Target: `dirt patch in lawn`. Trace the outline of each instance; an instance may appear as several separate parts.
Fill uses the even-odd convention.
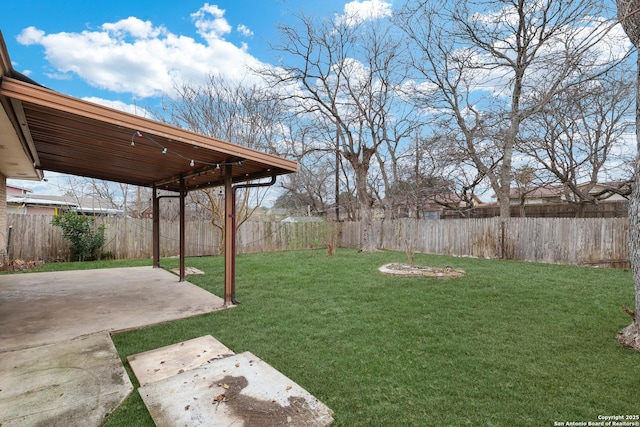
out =
[[[24,271],[33,269],[41,267],[44,265],[44,261],[40,260],[34,260],[28,261],[19,259],[8,261],[0,258],[0,271]]]
[[[465,275],[465,271],[460,269],[455,269],[448,266],[444,268],[438,268],[423,266],[414,266],[407,264],[393,263],[380,266],[379,271],[384,274],[400,276],[408,276],[417,277],[415,276],[429,277],[446,279],[451,278],[458,278]]]

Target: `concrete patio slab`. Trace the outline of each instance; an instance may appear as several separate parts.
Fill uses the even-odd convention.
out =
[[[293,426],[324,427],[333,423],[332,411],[297,384],[251,353],[247,352],[226,357],[161,380],[149,383],[138,390],[148,409],[157,427],[182,426],[229,426],[233,425],[264,426],[289,425]]]
[[[114,411],[133,389],[132,385],[108,333],[101,332],[53,344],[6,352],[0,354],[0,423],[3,427],[16,426],[99,426],[104,420],[105,416]]]
[[[103,330],[112,331],[127,330],[202,314],[222,309],[225,303],[222,299],[188,282],[179,282],[176,276],[164,270],[150,267],[125,268],[0,275],[0,351],[23,348],[52,343]]]
[[[133,329],[224,309],[223,299],[187,282],[179,282],[178,277],[164,270],[147,267],[0,275],[0,426],[100,426],[107,416],[133,389],[110,338],[109,332]]]
[[[169,377],[231,355],[236,354],[210,335],[208,335],[146,352],[128,356],[127,360],[140,386]]]

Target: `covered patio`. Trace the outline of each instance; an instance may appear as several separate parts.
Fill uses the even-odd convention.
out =
[[[185,198],[189,191],[218,186],[225,188],[225,305],[235,305],[235,193],[238,188],[273,185],[279,175],[297,172],[297,163],[292,161],[144,118],[61,94],[44,87],[13,69],[2,34],[0,33],[0,147],[0,252],[5,251],[7,240],[6,202],[6,178],[42,180],[45,170],[147,187],[153,189],[153,266],[159,267],[160,251],[159,204],[162,197],[158,192],[164,190],[171,192],[180,201],[180,282],[185,279]]]
[[[110,339],[110,333],[199,315],[235,305],[235,195],[237,189],[273,185],[279,175],[297,172],[296,162],[58,93],[41,85],[13,69],[1,31],[0,34],[0,264],[6,254],[8,231],[6,207],[6,178],[43,180],[44,170],[152,188],[153,196],[153,267],[23,274],[0,276],[0,425],[100,425],[134,388]],[[225,199],[225,289],[223,300],[185,281],[185,198],[189,191],[217,186],[224,188]],[[160,240],[159,205],[163,197],[177,197],[180,208],[180,260],[178,277],[160,268]],[[323,425],[331,418],[323,408]]]

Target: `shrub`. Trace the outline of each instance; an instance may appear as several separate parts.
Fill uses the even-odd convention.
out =
[[[55,216],[52,220],[51,225],[62,227],[63,233],[63,237],[71,243],[71,249],[76,260],[81,261],[94,260],[99,257],[101,249],[105,242],[105,226],[101,225],[95,228],[95,221],[93,217],[79,215],[75,212],[68,212],[63,215]]]

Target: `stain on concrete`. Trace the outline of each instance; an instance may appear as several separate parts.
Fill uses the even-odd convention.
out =
[[[290,425],[291,426],[324,427],[333,423],[332,411],[321,402],[293,381],[248,351],[241,354],[226,357],[188,370],[180,370],[177,374],[147,384],[138,390],[148,408],[157,427],[167,427],[180,425],[216,427],[227,427],[231,425],[261,427]]]
[[[227,385],[228,388],[219,386],[212,387],[214,395],[220,389],[224,390],[224,399],[215,400],[219,395],[213,397],[212,405],[226,405],[237,418],[243,421],[245,427],[260,427],[290,425],[295,426],[303,426],[317,415],[308,407],[306,400],[302,397],[292,396],[288,397],[289,405],[282,406],[274,400],[266,401],[242,394],[241,391],[250,384],[245,377],[228,376],[223,378],[219,384]]]
[[[0,404],[0,426],[5,427],[30,425],[37,426],[99,426],[104,420],[106,414],[112,413],[133,389],[131,384],[108,333],[102,332],[59,343],[14,351],[0,352]]]

